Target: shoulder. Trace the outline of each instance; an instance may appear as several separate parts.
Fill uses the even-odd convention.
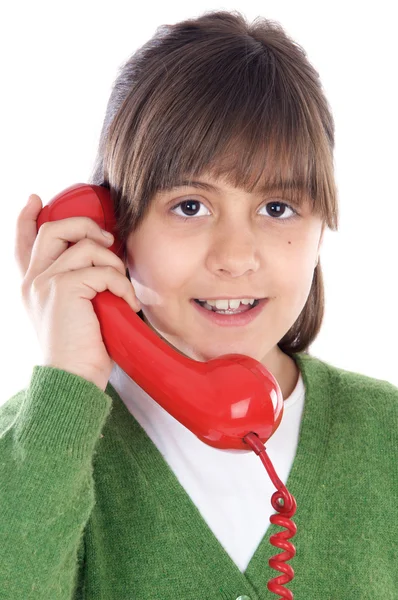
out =
[[[24,399],[25,393],[25,389],[19,391],[14,395],[2,404],[0,406],[0,436],[9,429],[17,417],[22,405]]]
[[[334,398],[334,402],[345,402],[349,401],[371,407],[381,400],[387,405],[397,412],[398,410],[398,388],[389,381],[371,377],[364,374],[344,369],[338,366],[327,362],[315,356],[308,354],[300,353],[297,355],[299,363],[303,368],[303,378],[307,374],[309,381],[312,385],[321,384],[323,389],[328,388],[331,394]]]

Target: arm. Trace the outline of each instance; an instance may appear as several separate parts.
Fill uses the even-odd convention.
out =
[[[79,569],[78,558],[82,545],[82,534],[95,502],[92,473],[92,461],[95,447],[112,406],[112,399],[93,383],[71,373],[51,367],[34,366],[29,387],[13,397],[0,408],[0,587],[3,600],[34,599],[70,600],[74,597]]]

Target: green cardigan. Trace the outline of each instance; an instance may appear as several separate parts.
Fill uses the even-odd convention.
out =
[[[236,600],[280,598],[267,590],[267,580],[281,574],[268,566],[268,559],[280,551],[269,544],[270,535],[282,529],[271,525],[243,574],[214,535],[164,459],[109,383],[104,392],[87,380],[53,367],[34,366],[30,384],[0,407],[0,599],[5,600]],[[293,355],[305,380],[306,396],[297,452],[286,486],[297,500],[295,547],[298,553],[290,562],[296,577],[287,585],[296,600],[396,600],[398,596],[398,389],[390,383],[339,369],[305,353]]]

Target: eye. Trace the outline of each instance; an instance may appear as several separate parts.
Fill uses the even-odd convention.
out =
[[[272,220],[284,220],[282,221],[288,220],[292,218],[296,215],[298,215],[297,211],[291,207],[291,206],[284,202],[278,201],[273,201],[264,205],[261,210],[266,208],[267,212],[269,206],[272,212],[267,214],[269,215],[267,216],[278,217]],[[285,216],[286,208],[292,212],[292,215]]]
[[[191,217],[197,217],[209,215],[210,213],[203,203],[195,199],[189,199],[178,203],[170,209],[175,215],[183,217],[185,221]],[[273,220],[287,221],[288,220],[294,218],[295,215],[298,215],[297,211],[285,202],[277,201],[272,201],[264,205],[260,210],[267,209],[267,216],[273,217]],[[286,209],[290,210],[292,214],[286,216]],[[201,205],[203,208],[201,214],[200,210]],[[270,207],[271,212],[268,212],[268,207]],[[208,212],[207,213],[203,213],[203,209]],[[178,213],[177,210],[183,211]]]
[[[203,203],[197,200],[193,199],[189,199],[179,203],[170,209],[173,213],[174,211],[177,216],[186,217],[190,217],[205,216],[205,213],[202,212],[202,214],[198,213],[201,204],[206,211],[207,209],[207,214],[211,214],[210,213]],[[176,210],[181,208],[183,214],[175,212]]]

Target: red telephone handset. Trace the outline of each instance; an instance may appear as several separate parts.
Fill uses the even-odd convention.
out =
[[[230,354],[205,362],[199,362],[179,354],[169,346],[144,323],[124,300],[108,291],[97,293],[92,302],[99,321],[104,343],[111,358],[160,405],[204,442],[219,449],[249,449],[243,438],[247,433],[255,432],[264,443],[270,438],[280,423],[283,412],[283,400],[279,385],[271,373],[259,362],[244,355]],[[109,248],[122,259],[123,249],[115,233],[116,224],[110,192],[106,187],[84,184],[75,184],[57,195],[42,209],[37,220],[38,229],[46,221],[52,221],[75,216],[88,216],[102,228],[112,233],[115,237],[114,244]]]
[[[296,526],[290,519],[296,512],[296,502],[277,475],[263,445],[272,435],[279,425],[283,414],[283,397],[276,379],[261,363],[250,357],[238,354],[228,354],[206,362],[198,362],[176,352],[159,337],[139,318],[126,301],[108,291],[97,293],[92,302],[100,324],[103,341],[110,356],[120,367],[162,407],[204,442],[211,446],[223,449],[252,449],[261,459],[277,490],[272,496],[271,501],[273,508],[282,515],[271,515],[270,522],[289,529],[271,536],[270,543],[286,551],[269,559],[270,566],[284,573],[268,583],[268,589],[275,593],[283,593],[285,598],[293,598],[291,591],[280,585],[292,581],[294,570],[284,562],[295,556],[295,546],[286,540],[296,534]],[[77,216],[88,216],[101,227],[114,235],[114,242],[110,249],[122,259],[123,248],[116,234],[116,222],[109,190],[105,187],[86,184],[74,184],[55,196],[41,211],[37,220],[38,230],[44,222]]]

